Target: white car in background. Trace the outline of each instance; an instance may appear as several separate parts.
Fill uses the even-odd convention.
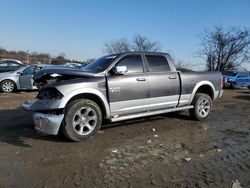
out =
[[[17,90],[32,90],[37,89],[37,87],[33,85],[33,75],[45,66],[46,65],[40,65],[32,64],[34,65],[24,66],[20,68],[15,71],[9,72],[0,73],[0,89],[2,92],[9,93],[13,92]]]
[[[4,72],[15,71],[21,67],[25,66],[21,61],[13,59],[1,59],[0,62],[0,73]]]

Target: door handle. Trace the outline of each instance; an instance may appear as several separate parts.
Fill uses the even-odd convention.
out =
[[[169,76],[169,79],[176,79],[178,77],[174,76]]]
[[[140,81],[146,81],[146,78],[138,78],[135,80]]]

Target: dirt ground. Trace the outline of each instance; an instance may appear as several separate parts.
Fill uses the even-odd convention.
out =
[[[123,122],[109,125],[100,130],[96,136],[89,140],[81,143],[70,142],[60,137],[47,136],[38,133],[33,129],[31,114],[19,108],[21,101],[34,101],[35,92],[22,92],[14,94],[0,94],[0,187],[167,187],[171,188],[178,187],[231,187],[232,181],[238,180],[242,187],[250,187],[250,90],[226,90],[222,99],[215,101],[212,113],[206,121],[202,122],[194,121],[190,119],[187,112],[167,114]]]

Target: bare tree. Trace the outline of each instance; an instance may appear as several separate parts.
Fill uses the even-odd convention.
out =
[[[175,65],[177,70],[183,72],[188,72],[193,71],[191,69],[191,65],[189,63],[185,63],[181,60],[177,60],[176,62],[175,60]]]
[[[222,71],[226,68],[232,68],[236,67],[245,62],[249,62],[249,53],[250,35],[248,30],[239,28],[232,27],[228,28],[223,28],[223,26],[216,26],[213,31],[205,31],[201,36],[201,43],[202,49],[199,54],[206,59],[206,65],[208,70],[213,71]]]
[[[132,51],[145,52],[157,52],[161,50],[160,46],[158,41],[152,41],[148,38],[144,36],[142,36],[138,34],[134,36],[131,42]]]
[[[126,52],[135,52],[133,51],[142,52],[157,52],[161,50],[159,43],[156,41],[152,41],[148,38],[144,36],[137,34],[131,39],[133,40],[129,40],[125,38],[120,39],[115,41],[107,42],[104,45],[104,53],[109,54],[121,53]]]
[[[131,50],[131,45],[129,41],[125,38],[121,38],[121,39],[115,41],[107,42],[104,44],[104,53],[109,54],[113,54],[126,52],[130,52]]]

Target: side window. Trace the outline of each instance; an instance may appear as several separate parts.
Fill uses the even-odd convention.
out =
[[[149,72],[161,72],[170,71],[170,68],[166,58],[164,56],[160,56],[146,55],[146,57],[147,59]]]
[[[248,77],[248,72],[239,72],[239,77]]]
[[[125,57],[116,64],[116,66],[127,66],[127,71],[128,69],[127,73],[142,73],[143,71],[143,67],[141,55],[129,55]]]
[[[7,65],[8,67],[7,62],[2,62],[1,64],[0,62],[0,67],[7,67]]]
[[[34,72],[36,68],[36,66],[31,66],[29,67],[24,70],[23,71],[23,75],[32,75]]]
[[[9,61],[8,65],[9,63],[9,66],[15,67],[20,66],[18,63]]]

